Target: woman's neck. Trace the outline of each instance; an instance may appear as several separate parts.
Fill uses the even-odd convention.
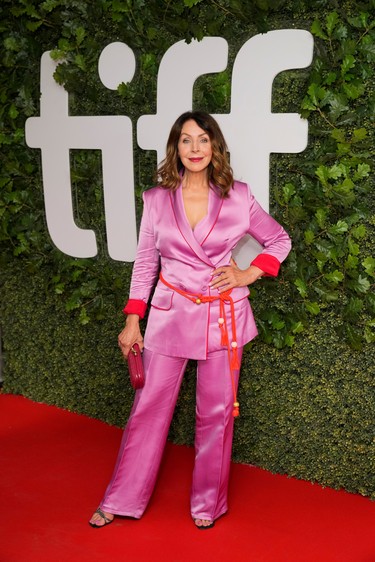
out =
[[[209,190],[209,184],[207,174],[205,170],[201,172],[193,173],[186,170],[183,177],[182,181],[182,185],[183,189],[196,192],[205,191]]]

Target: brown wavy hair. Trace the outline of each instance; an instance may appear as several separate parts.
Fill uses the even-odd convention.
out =
[[[178,117],[171,129],[167,143],[166,152],[166,156],[159,166],[156,176],[156,180],[159,186],[174,191],[177,189],[181,182],[181,172],[184,168],[178,154],[178,144],[184,123],[190,120],[194,120],[200,128],[204,130],[210,138],[212,150],[212,158],[207,169],[208,181],[213,183],[218,189],[222,198],[228,197],[234,181],[233,174],[229,161],[227,145],[222,132],[216,120],[209,114],[205,112],[196,110],[198,111],[189,111],[184,113]]]

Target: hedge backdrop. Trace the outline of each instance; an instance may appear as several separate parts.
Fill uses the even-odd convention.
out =
[[[278,280],[261,280],[252,291],[251,299],[261,335],[246,348],[240,386],[241,417],[236,421],[233,459],[375,498],[375,296],[373,147],[375,30],[374,21],[375,1],[281,0],[91,0],[3,0],[0,7],[1,57],[0,296],[0,322],[4,360],[4,391],[23,395],[120,425],[125,422],[134,396],[117,345],[117,335],[123,324],[121,309],[128,291],[132,265],[112,262],[106,254],[100,154],[92,150],[72,151],[71,160],[76,219],[81,227],[94,229],[101,246],[96,259],[73,259],[56,250],[49,239],[44,216],[40,153],[25,146],[24,127],[26,117],[39,115],[39,70],[41,53],[53,48],[53,57],[60,62],[54,78],[69,91],[71,115],[126,114],[135,122],[141,114],[156,113],[156,80],[159,63],[166,50],[178,40],[220,35],[229,42],[230,61],[225,72],[198,78],[194,90],[194,107],[217,113],[229,112],[231,67],[235,56],[244,42],[257,33],[286,28],[309,29],[315,37],[314,63],[307,69],[283,72],[274,81],[273,112],[299,112],[309,120],[309,145],[303,153],[271,156],[271,212],[290,232],[294,246]],[[102,49],[112,41],[124,41],[134,50],[137,60],[136,76],[130,84],[121,84],[116,92],[107,91],[97,78],[97,60]],[[194,362],[188,368],[170,432],[173,442],[192,444],[194,437]],[[139,221],[141,210],[141,192],[152,185],[157,155],[136,148],[134,154]]]

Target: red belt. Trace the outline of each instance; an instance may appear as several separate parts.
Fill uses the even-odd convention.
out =
[[[234,303],[230,294],[232,289],[223,292],[216,296],[207,296],[200,294],[190,293],[172,285],[164,279],[160,272],[159,277],[161,282],[174,291],[178,293],[192,302],[198,305],[211,302],[220,301],[220,316],[218,322],[221,332],[221,344],[227,347],[234,401],[233,417],[239,416],[239,404],[237,400],[237,396],[234,375],[234,371],[240,368],[237,350],[236,326],[235,319]],[[225,304],[229,304],[232,324],[232,340],[229,344],[229,336],[226,316],[225,311]]]

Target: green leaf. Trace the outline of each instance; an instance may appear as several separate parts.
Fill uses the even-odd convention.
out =
[[[375,259],[372,257],[367,257],[361,262],[367,274],[371,276],[375,277]]]
[[[304,232],[304,236],[306,244],[310,245],[314,240],[315,236],[314,232],[310,230],[308,230]]]
[[[335,190],[340,193],[345,194],[349,193],[353,190],[354,186],[354,185],[353,181],[349,178],[345,178],[343,182],[340,184],[335,186]]]
[[[367,277],[365,277],[361,275],[359,275],[357,279],[350,281],[350,285],[356,292],[361,293],[365,293],[369,290],[371,285],[370,282]]]
[[[331,226],[328,230],[329,233],[334,234],[343,234],[343,233],[348,231],[348,225],[345,221],[341,220],[339,220],[336,224],[336,225]]]
[[[332,71],[328,73],[324,79],[324,84],[329,85],[333,84],[336,81],[337,77],[337,73]]]
[[[375,314],[375,291],[371,291],[373,292],[369,292],[366,296],[366,301],[368,305],[368,307],[371,312],[371,313]]]
[[[326,280],[336,285],[341,282],[342,282],[344,278],[344,274],[340,271],[339,270],[335,270],[335,271],[325,274],[324,277]]]
[[[323,185],[326,186],[328,185],[329,173],[329,169],[324,165],[320,165],[317,169],[315,173],[318,178]]]
[[[352,136],[352,141],[353,143],[361,141],[366,138],[367,134],[367,129],[362,127],[363,128],[354,129]]]
[[[349,99],[356,99],[363,95],[364,91],[364,85],[362,84],[348,83],[344,83],[343,85],[343,89],[346,95]]]
[[[335,29],[334,37],[340,41],[341,42],[348,37],[348,30],[347,26],[343,25],[344,24],[339,24]]]
[[[272,341],[274,345],[277,349],[282,349],[284,346],[285,342],[284,337],[282,333],[277,332],[272,335]]]
[[[338,94],[333,94],[329,97],[328,102],[330,106],[330,114],[331,118],[335,120],[339,117],[344,113],[348,111],[347,99],[345,95],[341,93],[336,93]]]
[[[356,60],[354,56],[350,54],[347,55],[345,55],[341,65],[341,73],[344,74],[345,74],[356,65]]]
[[[286,203],[289,202],[290,199],[296,192],[295,186],[291,183],[288,183],[283,186],[283,190],[284,200]]]
[[[336,179],[342,176],[344,173],[345,172],[344,167],[342,164],[334,164],[328,171],[328,177],[331,179]]]
[[[202,1],[203,0],[183,0],[186,7],[191,8]]]
[[[347,18],[349,23],[354,27],[358,28],[362,28],[367,27],[367,22],[369,15],[368,13],[361,12],[359,16],[351,17]]]
[[[337,148],[337,154],[341,159],[341,157],[346,155],[346,154],[350,153],[351,149],[350,144],[347,142],[343,143],[338,143]]]
[[[127,13],[130,11],[131,7],[130,8],[130,3],[126,2],[124,2],[121,0],[113,0],[112,4],[112,8],[114,11]]]
[[[272,326],[272,328],[278,331],[282,330],[285,326],[285,323],[275,311],[269,311],[266,316],[267,318],[268,323]]]
[[[360,351],[362,347],[362,340],[361,335],[356,327],[348,323],[345,326],[345,335],[347,340],[353,349]]]
[[[301,321],[298,321],[292,325],[292,331],[294,334],[301,333],[303,330],[304,332],[304,327]]]
[[[74,59],[76,65],[82,70],[86,70],[85,60],[82,54],[77,54]]]
[[[58,42],[58,48],[61,50],[65,52],[67,52],[71,51],[75,49],[68,39],[66,38],[60,38]]]
[[[76,42],[77,40],[77,45],[80,45],[83,41],[86,35],[86,31],[83,27],[79,27],[75,30]]]
[[[80,313],[79,316],[79,321],[81,325],[85,325],[89,323],[90,322],[90,318],[87,313],[87,311],[85,307],[81,307]]]
[[[27,29],[28,29],[33,32],[35,32],[43,23],[43,21],[41,20],[37,21],[33,21],[35,22],[28,21],[26,24]]]
[[[46,13],[48,13],[55,9],[60,4],[60,0],[46,0],[41,3],[40,8]]]
[[[359,260],[356,256],[351,256],[353,255],[349,254],[345,262],[345,269],[348,270],[356,270],[358,266]]]
[[[158,30],[154,27],[148,27],[146,33],[147,31],[147,35],[148,39],[152,40],[156,38],[158,34]]]
[[[367,232],[366,229],[365,225],[362,224],[358,226],[351,229],[351,234],[354,238],[359,239],[361,239],[365,237]]]
[[[344,310],[344,314],[346,318],[353,320],[357,318],[359,314],[362,310],[364,305],[363,300],[357,297],[352,297],[349,301],[347,305]]]
[[[327,92],[324,88],[315,83],[312,83],[309,87],[308,89],[308,93],[312,101],[315,106],[319,106],[321,99],[322,101],[325,97]]]
[[[357,169],[353,176],[353,180],[356,181],[364,178],[369,176],[371,169],[369,165],[364,163],[360,163],[362,164],[358,164]]]
[[[64,283],[59,283],[55,285],[55,293],[58,294],[62,294],[64,293],[65,285]]]
[[[153,67],[156,67],[156,58],[154,54],[150,53],[146,53],[141,56],[141,58],[142,70],[146,71]]]
[[[303,298],[307,296],[308,290],[307,291],[307,286],[303,280],[299,278],[297,278],[294,282],[294,284],[297,288],[298,291]]]
[[[279,319],[277,322],[273,322],[272,325],[272,327],[276,330],[280,331],[281,330],[285,327],[285,322],[283,320]]]
[[[9,117],[12,119],[16,119],[19,114],[19,112],[15,105],[13,104],[12,103],[9,109]]]
[[[365,329],[364,334],[364,338],[367,344],[368,343],[374,343],[375,341],[375,331],[371,330],[372,329],[368,326],[366,326]]]
[[[292,347],[294,345],[295,341],[295,337],[289,334],[288,333],[285,337],[284,342],[287,347]]]
[[[327,15],[326,20],[326,26],[328,35],[331,36],[336,25],[339,19],[338,13],[334,11]]]
[[[65,305],[66,312],[67,310],[68,312],[78,308],[81,306],[81,300],[79,295],[75,293],[74,292],[66,302]]]
[[[313,287],[315,292],[320,296],[322,300],[329,303],[337,301],[338,297],[338,293],[337,292],[330,289],[328,289],[322,285],[316,285]]]
[[[343,143],[346,141],[346,137],[345,132],[344,130],[338,128],[334,128],[331,132],[331,136],[337,141]]]
[[[6,50],[11,51],[17,52],[19,50],[19,46],[18,42],[15,37],[12,36],[10,37],[5,38],[4,42],[4,46]]]
[[[305,118],[309,116],[310,115],[309,111],[314,111],[316,110],[316,105],[312,102],[310,97],[307,96],[306,95],[301,104],[301,108],[304,110],[308,110],[308,111],[304,111],[302,112],[302,116]]]
[[[314,315],[318,315],[320,312],[320,307],[318,303],[316,302],[305,301],[305,303],[304,304],[308,312],[309,312]]]
[[[365,57],[368,62],[373,62],[375,59],[375,43],[370,40],[372,42],[366,42],[367,37],[364,37],[364,38],[361,43],[361,51]]]
[[[129,84],[127,83],[122,82],[122,83],[118,85],[117,90],[120,96],[125,97],[128,95],[129,91]]]
[[[359,245],[356,243],[349,237],[348,240],[348,247],[349,251],[352,255],[356,256],[359,254],[360,250]]]
[[[325,33],[322,29],[320,22],[316,19],[313,23],[311,27],[311,33],[322,39],[327,39],[327,35]]]
[[[320,208],[315,212],[315,216],[317,220],[318,224],[320,228],[324,228],[325,226],[327,215],[327,210],[325,209]]]
[[[66,55],[65,51],[63,51],[60,49],[54,49],[50,51],[50,57],[55,61],[61,61],[65,59]]]

